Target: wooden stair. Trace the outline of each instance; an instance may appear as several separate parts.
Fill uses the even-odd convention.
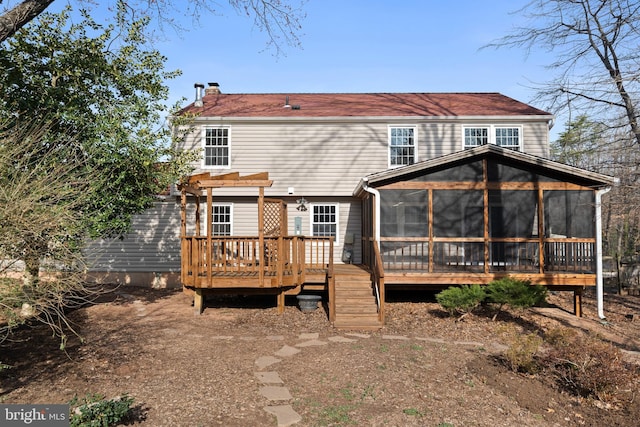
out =
[[[343,330],[377,330],[382,328],[382,323],[379,319],[376,299],[369,273],[362,272],[358,274],[335,274],[335,316],[334,327]]]

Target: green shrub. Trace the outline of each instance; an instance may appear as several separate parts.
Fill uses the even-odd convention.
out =
[[[73,409],[70,415],[70,427],[104,427],[115,426],[127,417],[134,399],[125,394],[117,398],[106,400],[102,395],[93,394],[85,397],[80,405],[78,405],[78,399],[74,398],[70,403]]]
[[[508,277],[492,281],[487,287],[486,291],[487,301],[491,303],[497,304],[498,308],[493,318],[494,321],[505,305],[515,308],[526,308],[541,304],[545,301],[547,289],[543,286],[537,285],[532,285],[527,281],[518,280]]]
[[[451,287],[442,291],[436,295],[436,299],[439,304],[452,315],[457,314],[461,315],[460,319],[464,316],[473,311],[485,298],[485,291],[480,285],[464,285],[460,287]]]

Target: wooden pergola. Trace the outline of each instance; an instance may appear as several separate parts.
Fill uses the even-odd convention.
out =
[[[181,282],[185,288],[194,293],[194,307],[197,314],[203,312],[205,290],[239,294],[246,293],[277,294],[278,313],[283,313],[285,304],[285,293],[299,293],[304,282],[317,282],[324,283],[331,279],[333,260],[333,239],[316,237],[287,236],[287,206],[282,200],[264,198],[264,188],[273,185],[266,172],[242,176],[238,173],[215,175],[204,173],[191,176],[179,186],[181,193]],[[215,235],[213,231],[213,189],[240,187],[258,187],[257,212],[258,236]],[[186,213],[190,200],[196,204],[193,219]],[[206,200],[206,217],[203,224],[201,203],[203,196]],[[189,221],[194,221],[191,234]]]

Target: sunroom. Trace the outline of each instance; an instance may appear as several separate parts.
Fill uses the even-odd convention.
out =
[[[600,197],[616,183],[613,177],[591,172],[493,145],[486,145],[415,164],[370,175],[362,179],[355,193],[363,198],[363,261],[384,280],[377,280],[382,301],[385,289],[441,289],[451,285],[486,284],[496,279],[507,276],[547,286],[551,289],[573,291],[576,315],[581,315],[581,294],[586,286],[598,286],[599,314],[602,314],[602,282],[600,210]]]

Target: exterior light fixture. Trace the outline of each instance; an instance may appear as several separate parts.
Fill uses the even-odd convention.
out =
[[[301,212],[307,211],[306,203],[307,205],[308,203],[308,201],[303,197],[302,197],[296,201],[298,204],[297,208],[295,208],[299,211],[303,211]]]

